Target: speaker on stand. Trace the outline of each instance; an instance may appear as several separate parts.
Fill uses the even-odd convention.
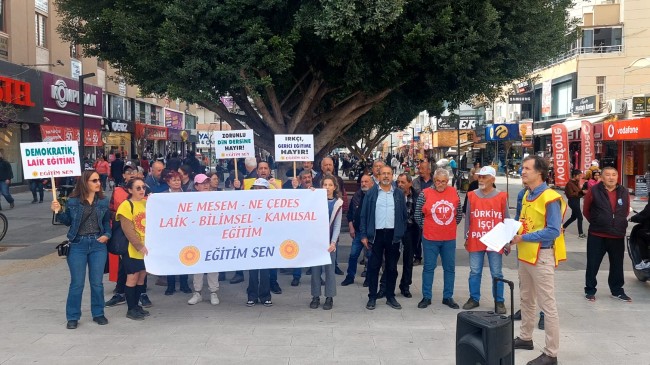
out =
[[[514,330],[514,323],[512,316],[514,309],[514,301],[513,297],[514,283],[504,279],[494,278],[494,286],[499,280],[509,285],[511,293],[511,312],[509,316],[496,314],[496,311],[468,311],[459,313],[457,317],[456,350],[456,365],[514,365],[514,344],[513,340]]]

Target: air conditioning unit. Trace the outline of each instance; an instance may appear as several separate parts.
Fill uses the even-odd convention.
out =
[[[623,99],[611,99],[607,100],[604,107],[605,107],[605,110],[603,110],[609,114],[624,114],[626,113],[628,109],[627,104],[627,100]]]

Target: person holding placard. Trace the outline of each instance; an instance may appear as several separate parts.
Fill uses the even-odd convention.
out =
[[[248,299],[246,304],[248,307],[252,307],[257,303],[262,303],[264,306],[269,307],[273,305],[271,296],[270,273],[270,269],[259,269],[255,270],[249,270],[249,283],[247,290]],[[257,178],[251,186],[251,190],[269,189],[269,182],[263,178]]]
[[[314,186],[322,186],[322,180],[325,175],[329,174],[336,178],[339,192],[343,202],[344,210],[348,203],[347,193],[346,193],[343,180],[340,176],[334,175],[334,163],[332,157],[326,157],[321,160],[321,167],[322,173],[314,178]],[[335,257],[335,271],[336,275],[344,275],[344,273],[338,266],[337,254]]]
[[[478,171],[478,189],[467,193],[467,212],[464,229],[465,235],[465,247],[469,254],[470,272],[468,281],[470,297],[462,309],[470,310],[479,306],[481,281],[484,258],[487,254],[492,279],[493,277],[503,278],[502,269],[502,251],[498,252],[487,250],[486,246],[480,241],[481,237],[509,216],[507,200],[507,194],[496,189],[493,185],[496,177],[496,170],[490,166],[485,166]],[[492,292],[495,303],[497,314],[506,314],[503,293],[504,289],[502,281],[493,285]]]
[[[336,177],[330,174],[323,173],[321,181],[321,187],[327,191],[328,207],[330,222],[329,226],[330,238],[330,243],[327,249],[330,253],[331,263],[326,265],[312,267],[311,284],[311,290],[312,300],[309,308],[314,309],[318,308],[320,304],[321,286],[321,272],[325,271],[325,302],[323,305],[323,310],[331,310],[333,306],[333,298],[336,294],[336,287],[334,267],[336,249],[341,227],[342,211],[343,202],[339,195],[338,183]]]
[[[108,209],[108,199],[104,196],[99,175],[93,171],[84,171],[75,186],[67,202],[65,211],[61,211],[61,206],[56,199],[51,204],[51,208],[56,214],[56,220],[70,227],[67,234],[70,245],[69,253],[66,259],[70,272],[71,279],[66,306],[67,329],[76,329],[81,315],[81,305],[86,273],[88,271],[91,294],[91,312],[94,322],[100,325],[105,325],[109,323],[104,314],[103,285],[102,280],[108,252],[106,244],[111,237],[110,216]]]
[[[219,289],[219,282],[218,278],[219,274],[218,272],[193,274],[193,282],[194,292],[192,297],[188,301],[188,305],[194,305],[202,301],[202,297],[201,293],[203,286],[203,278],[205,274],[207,277],[208,287],[210,291],[210,301],[212,305],[218,305],[220,302],[217,293]],[[195,191],[200,192],[210,192],[210,179],[204,174],[197,174],[194,179]]]
[[[520,295],[522,322],[519,335],[514,341],[515,349],[533,350],[534,346],[532,336],[536,319],[536,305],[540,306],[545,316],[545,346],[541,355],[530,363],[537,364],[556,364],[560,339],[558,314],[554,288],[555,268],[559,262],[566,259],[566,248],[561,228],[562,218],[566,210],[566,204],[560,195],[545,183],[548,176],[548,162],[539,156],[528,156],[522,162],[522,181],[528,187],[523,196],[521,213],[519,219],[522,224],[521,232],[512,239],[511,244],[517,244],[517,255],[520,262],[518,269],[520,284]]]
[[[181,185],[181,179],[180,174],[176,171],[169,171],[164,179],[165,183],[165,186],[169,186],[168,187],[167,193],[176,193],[183,192]],[[164,294],[167,295],[173,295],[175,291],[176,279],[176,275],[167,275],[166,280],[167,284],[167,288]],[[188,275],[179,275],[180,289],[183,293],[192,293],[192,291],[189,287],[188,282]],[[154,162],[154,166],[161,162]],[[153,166],[152,171],[151,177],[153,174]]]
[[[292,184],[291,188],[296,189],[311,189],[313,185],[312,174],[312,170],[306,169],[300,172],[299,177],[290,180]],[[291,282],[291,286],[299,286],[302,273],[302,268],[294,268],[292,275],[293,277]]]
[[[248,157],[244,160],[245,170],[246,172],[244,176],[243,181],[239,179],[233,179],[232,185],[235,190],[243,190],[245,185],[244,184],[245,179],[253,179],[253,181],[258,177],[257,172],[257,161],[255,157]]]
[[[146,193],[144,180],[140,178],[134,178],[125,186],[129,194],[127,199],[118,207],[115,220],[121,222],[121,227],[129,241],[128,250],[127,254],[122,256],[122,261],[127,278],[125,288],[125,295],[128,308],[126,317],[133,320],[142,320],[150,314],[138,304],[141,298],[141,294],[145,292],[145,279],[147,275],[144,261],[144,257],[148,252],[145,242],[146,204]]]

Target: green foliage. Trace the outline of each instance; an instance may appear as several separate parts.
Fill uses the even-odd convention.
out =
[[[144,93],[164,94],[200,104],[217,112],[236,128],[243,128],[242,122],[258,131],[260,146],[269,149],[274,133],[315,133],[317,149],[325,148],[364,114],[393,92],[400,92],[417,110],[427,109],[431,100],[458,103],[478,94],[485,94],[528,73],[562,51],[570,26],[566,13],[570,0],[222,0],[55,0],[62,21],[59,31],[63,38],[81,44],[87,56],[99,56],[121,71],[128,82],[138,85]],[[232,94],[244,115],[231,115],[218,102],[218,96]]]

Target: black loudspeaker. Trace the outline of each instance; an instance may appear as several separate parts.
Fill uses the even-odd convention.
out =
[[[514,365],[513,360],[513,338],[512,325],[510,316],[500,315],[493,312],[475,311],[460,312],[457,317],[456,350],[456,365]]]

